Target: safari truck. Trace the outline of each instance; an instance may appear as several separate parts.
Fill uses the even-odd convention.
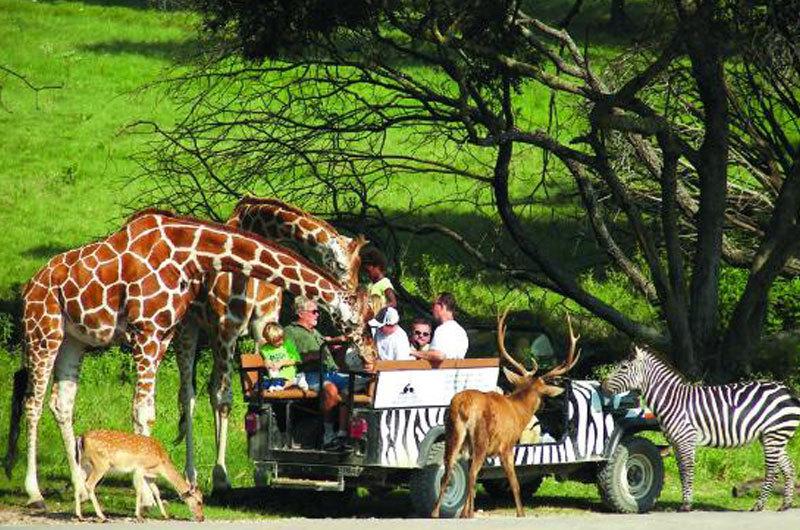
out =
[[[321,401],[316,392],[290,388],[275,392],[259,390],[266,371],[260,355],[242,355],[241,377],[248,408],[245,419],[249,454],[255,464],[255,485],[267,487],[342,491],[357,487],[409,487],[413,507],[419,515],[428,516],[438,496],[443,468],[446,411],[453,395],[467,388],[490,392],[498,388],[499,358],[473,358],[432,363],[424,360],[400,361],[378,361],[374,373],[352,372],[370,380],[363,392],[354,391],[357,377],[351,377],[349,397],[349,440],[337,450],[322,450]],[[525,499],[534,493],[545,477],[596,483],[605,504],[616,512],[646,512],[653,506],[662,489],[664,472],[660,449],[648,440],[635,435],[642,431],[659,429],[655,419],[632,394],[604,398],[598,382],[564,379],[565,392],[556,398],[548,398],[514,450],[516,471]],[[468,463],[463,457],[455,468],[441,508],[441,516],[456,516],[466,500]],[[511,495],[498,457],[486,461],[479,477],[486,491],[495,496]]]

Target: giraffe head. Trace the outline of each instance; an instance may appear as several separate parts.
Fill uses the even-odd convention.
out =
[[[360,268],[361,260],[360,250],[369,242],[362,234],[355,238],[350,238],[339,235],[330,239],[328,244],[323,251],[323,260],[328,268],[333,271],[340,280],[352,290],[355,290],[358,286],[358,276]]]

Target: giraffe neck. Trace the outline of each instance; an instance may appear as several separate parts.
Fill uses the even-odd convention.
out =
[[[214,272],[231,272],[253,277],[291,291],[294,295],[301,295],[323,302],[331,308],[335,317],[346,323],[358,318],[346,297],[346,291],[329,273],[311,263],[301,256],[260,237],[235,230],[225,226],[192,219],[169,216],[160,213],[138,218],[133,222],[143,224],[156,224],[163,235],[168,247],[172,249],[171,256],[163,257],[177,262],[189,278]],[[138,230],[132,227],[129,232],[134,233]]]
[[[349,286],[354,291],[358,285],[358,271],[360,264],[359,251],[365,242],[362,238],[355,240],[342,236],[330,224],[295,207],[274,199],[260,199],[248,197],[240,201],[226,225],[250,232],[279,241],[293,241],[320,254],[326,267],[333,272],[341,284]]]

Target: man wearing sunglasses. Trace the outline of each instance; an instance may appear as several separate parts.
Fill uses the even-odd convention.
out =
[[[428,351],[430,347],[430,343],[432,334],[432,324],[427,318],[416,318],[412,323],[412,327],[410,343],[413,350],[418,351]]]
[[[284,334],[295,346],[302,359],[308,385],[312,390],[319,391],[320,386],[318,364],[320,357],[320,346],[327,340],[335,339],[323,336],[317,328],[319,317],[319,310],[316,302],[300,295],[294,302],[295,321],[286,327]],[[341,395],[346,393],[348,385],[348,376],[338,372],[339,368],[329,350],[324,361],[323,386],[325,396],[323,425],[324,429],[323,444],[325,448],[335,448],[347,434],[344,428],[347,412],[345,407],[340,407],[339,418],[339,433],[334,432],[335,409],[341,400]]]
[[[468,348],[468,337],[466,331],[455,321],[455,298],[451,293],[441,292],[432,304],[432,314],[438,325],[435,330],[428,351],[416,351],[412,350],[411,355],[416,358],[432,361],[440,361],[446,359],[464,359]]]

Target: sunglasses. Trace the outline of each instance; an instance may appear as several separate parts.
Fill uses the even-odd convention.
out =
[[[306,312],[319,315],[318,314],[320,313],[319,309],[313,309],[309,310],[306,310]]]
[[[415,330],[413,332],[414,335],[426,337],[431,335],[431,333],[427,331],[423,331]]]

